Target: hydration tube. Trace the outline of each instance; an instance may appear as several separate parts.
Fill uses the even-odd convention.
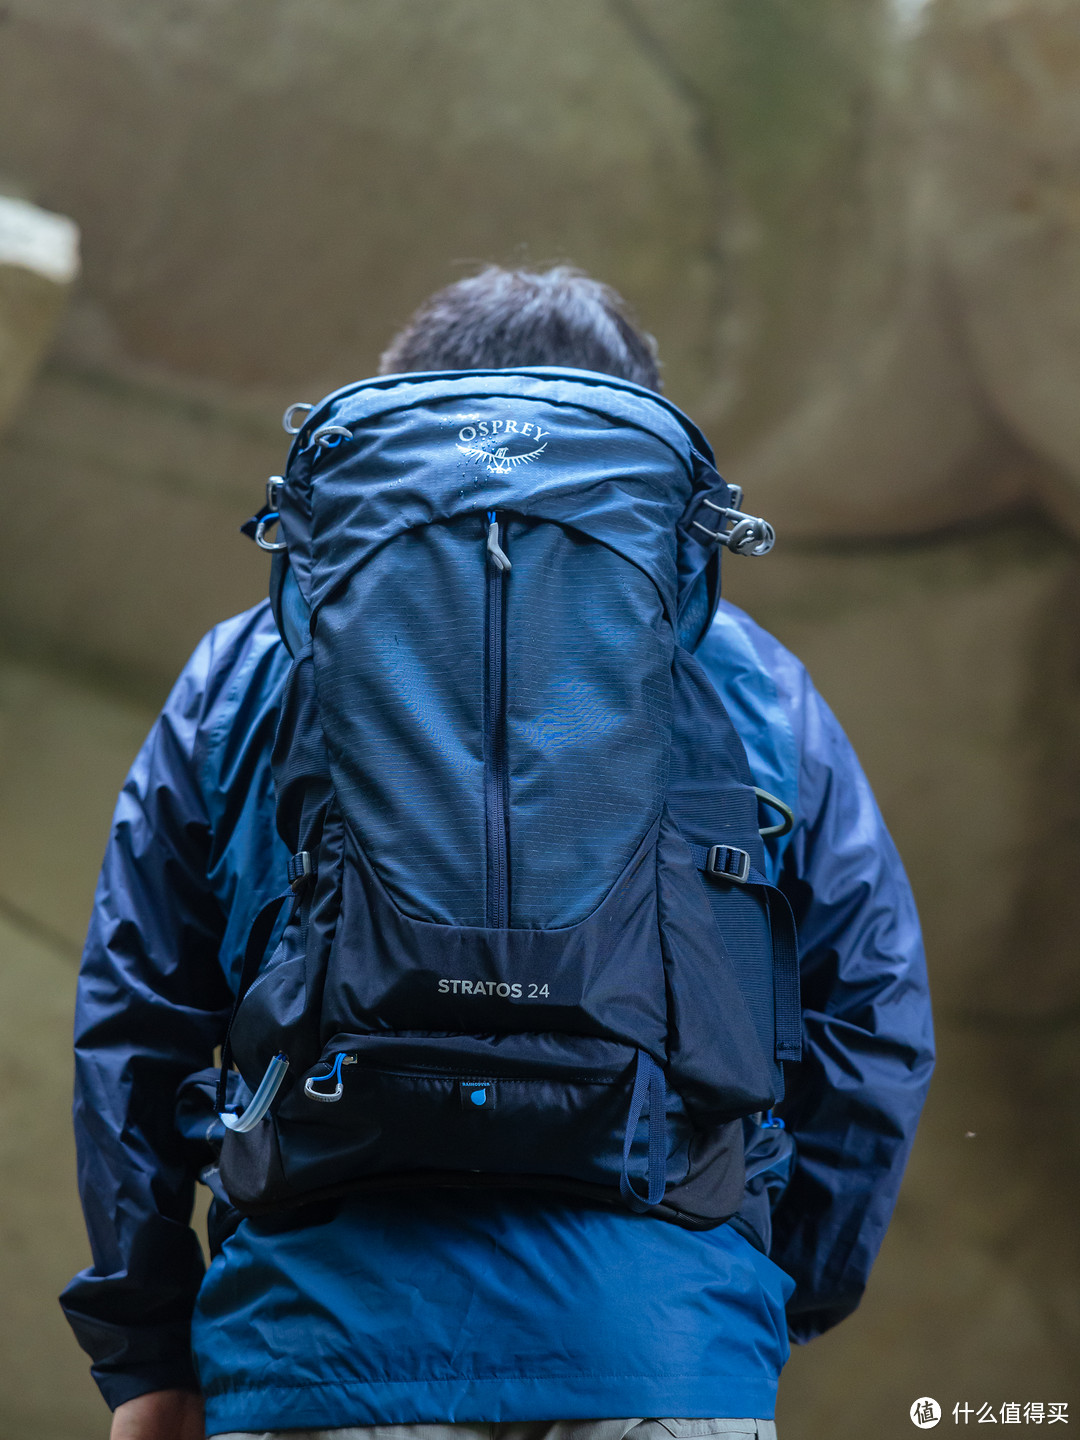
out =
[[[271,1061],[252,1099],[240,1115],[229,1112],[220,1113],[219,1117],[228,1130],[241,1134],[250,1132],[265,1118],[289,1067],[288,1057],[279,1053]]]

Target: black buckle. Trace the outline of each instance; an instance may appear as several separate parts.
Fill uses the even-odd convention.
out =
[[[717,844],[709,849],[705,868],[708,875],[745,885],[749,877],[751,865],[751,855],[744,850],[727,845]]]
[[[305,850],[292,856],[288,862],[287,869],[287,879],[290,889],[295,893],[301,889],[310,877],[314,876],[314,868],[310,854]]]

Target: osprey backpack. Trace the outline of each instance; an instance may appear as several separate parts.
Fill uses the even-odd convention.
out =
[[[559,1192],[706,1229],[736,1212],[743,1194],[743,1120],[782,1097],[782,1062],[799,1058],[801,1025],[794,929],[787,903],[764,879],[759,802],[743,749],[716,690],[692,655],[718,603],[719,548],[764,554],[774,539],[766,522],[744,515],[696,426],[657,394],[593,372],[538,368],[389,376],[345,387],[306,411],[283,475],[268,482],[268,504],[251,523],[273,558],[270,598],[292,658],[273,753],[278,828],[293,854],[283,892],[254,923],[223,1059],[217,1106],[226,1127],[220,1181],[240,1212],[258,1214],[354,1191],[420,1186],[500,1186]]]

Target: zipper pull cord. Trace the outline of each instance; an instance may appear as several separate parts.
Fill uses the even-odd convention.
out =
[[[487,550],[491,560],[501,572],[509,572],[512,568],[510,559],[499,543],[499,527],[496,511],[489,511],[488,516]]]

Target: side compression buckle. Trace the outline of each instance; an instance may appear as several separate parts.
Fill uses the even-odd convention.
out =
[[[750,515],[741,509],[742,491],[738,487],[726,485],[695,497],[684,517],[682,524],[686,530],[699,532],[692,537],[703,543],[709,541],[724,546],[733,553],[758,557],[768,554],[775,545],[775,531],[771,524],[762,518]],[[711,524],[704,524],[698,517],[704,508],[712,512]],[[731,504],[717,503],[731,499]]]
[[[287,881],[291,890],[295,893],[299,892],[305,884],[315,874],[310,852],[303,850],[292,856],[288,862],[287,869]]]
[[[704,873],[740,884],[745,884],[749,878],[751,866],[751,857],[747,851],[727,845],[717,844],[709,848]]]
[[[697,520],[691,522],[692,526],[714,542],[724,545],[734,553],[755,556],[763,556],[771,551],[775,543],[775,531],[769,522],[731,507],[719,506],[706,499],[702,503],[721,518],[715,531]]]

